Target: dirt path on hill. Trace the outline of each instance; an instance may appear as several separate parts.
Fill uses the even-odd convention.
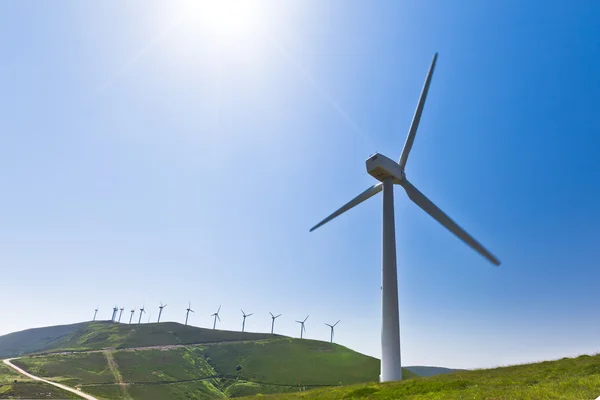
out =
[[[15,370],[21,374],[30,378],[34,380],[46,383],[52,385],[61,389],[75,394],[85,399],[90,400],[99,400],[99,399],[74,388],[69,387],[65,385],[50,381],[33,375],[27,372],[21,368],[13,364],[10,362],[16,358],[12,358],[10,359],[4,359],[3,362],[9,367]]]
[[[132,399],[127,390],[128,384],[124,382],[120,373],[118,369],[118,366],[115,361],[113,355],[111,351],[105,351],[104,353],[106,358],[109,369],[115,378],[116,383],[118,384],[122,395],[124,399],[131,400]]]

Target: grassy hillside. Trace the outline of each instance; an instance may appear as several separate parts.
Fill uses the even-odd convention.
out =
[[[53,347],[55,343],[59,341],[66,336],[87,326],[87,323],[79,323],[77,324],[65,325],[30,329],[12,333],[6,335],[0,336],[0,358],[7,358],[45,350]]]
[[[45,352],[93,350],[107,348],[124,348],[160,345],[171,345],[252,340],[279,337],[278,335],[255,333],[246,333],[198,328],[175,323],[127,324],[120,324],[109,322],[88,322],[86,323],[31,329],[0,336],[0,359],[34,353]]]
[[[0,399],[16,398],[25,399],[73,399],[78,397],[70,393],[54,387],[50,385],[34,381],[19,374],[15,371],[0,362]]]
[[[24,357],[12,362],[33,373],[72,386],[80,387],[85,391],[106,399],[206,399],[218,397],[232,397],[297,391],[298,384],[311,388],[329,385],[350,384],[378,380],[379,361],[338,345],[324,342],[279,337],[254,341],[223,342],[197,345],[130,350],[124,349],[107,350],[94,352],[50,354],[32,357]],[[414,376],[411,372],[404,370],[405,376]]]
[[[395,399],[412,400],[454,399],[523,400],[559,399],[572,400],[596,399],[600,394],[600,355],[594,355],[539,363],[484,370],[457,372],[452,374],[408,380],[398,383],[376,384],[375,383],[325,389],[319,389],[298,393],[280,394],[267,397],[268,400],[317,399],[366,399],[389,400]]]

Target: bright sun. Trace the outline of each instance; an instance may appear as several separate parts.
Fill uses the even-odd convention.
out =
[[[220,43],[239,44],[255,39],[261,28],[261,23],[264,23],[264,12],[261,1],[251,0],[187,0],[182,11],[185,18],[189,17],[192,23],[200,24],[199,28]]]

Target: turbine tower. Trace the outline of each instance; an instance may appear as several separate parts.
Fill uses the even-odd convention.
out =
[[[159,323],[160,321],[161,316],[163,309],[168,305],[166,304],[163,305],[161,301],[161,305],[159,307],[159,313],[157,322]]]
[[[411,200],[432,217],[471,247],[494,264],[498,266],[501,262],[451,219],[405,178],[405,167],[409,153],[412,147],[437,59],[437,52],[433,57],[409,131],[398,163],[378,153],[374,154],[366,160],[366,167],[369,174],[379,181],[319,223],[309,231],[314,230],[383,190],[382,296],[382,353],[380,382],[397,381],[402,379],[400,351],[396,251],[394,216],[393,191],[394,183],[402,186]]]
[[[242,309],[241,311],[243,315],[243,321],[242,328],[242,332],[244,332],[245,328],[245,322],[246,318],[253,315],[253,313],[249,314],[245,314],[245,313]]]
[[[117,310],[118,312],[118,307],[115,305],[113,309],[112,318],[111,316],[111,321],[114,322],[116,318]]]
[[[214,316],[214,318],[213,331],[216,327],[216,322],[218,318],[219,322],[221,321],[219,315],[220,310],[221,306],[222,305],[220,305],[217,312],[212,314],[211,316]]]
[[[186,309],[187,313],[186,311],[186,316],[185,325],[187,325],[188,321],[188,317],[190,312],[194,312],[195,311],[191,309],[191,302],[189,302],[188,309]]]
[[[120,310],[118,321],[120,323],[121,318],[124,308],[125,307],[122,307],[118,310]]]
[[[94,311],[95,311],[94,314],[93,321],[95,321],[98,310],[98,307],[96,307]]]
[[[272,315],[274,314],[270,312],[270,314],[272,318],[272,323],[271,334],[273,334],[274,328],[275,319],[281,316],[283,314],[276,315],[278,316]]]
[[[303,332],[307,331],[306,330],[305,327],[305,323],[309,316],[308,316],[302,321],[295,320],[297,321],[294,321],[301,324],[301,333],[300,338],[303,338]]]
[[[331,330],[330,342],[333,343],[334,329],[334,327],[341,321],[339,320],[334,324],[332,325],[325,323],[325,325],[329,326]]]
[[[130,315],[129,324],[131,324],[133,316],[135,312],[135,308],[132,308],[130,311]]]
[[[146,313],[145,309],[145,305],[142,305],[144,306],[140,309],[140,313],[138,323],[139,325],[141,322],[141,320],[144,313]]]

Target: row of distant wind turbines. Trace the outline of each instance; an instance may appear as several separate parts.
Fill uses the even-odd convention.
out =
[[[122,315],[125,308],[123,307],[120,308],[115,305],[112,311],[111,321],[119,323],[121,322]],[[306,330],[305,323],[309,317],[308,315],[303,321],[296,320],[295,322],[300,324],[300,338],[303,338],[303,335]],[[221,304],[217,310],[218,311],[210,315],[214,317],[213,330],[216,329],[217,320],[221,322],[219,314],[221,309]],[[330,329],[330,342],[333,342],[334,332],[334,327],[341,321],[339,320],[334,324],[329,324],[325,323]],[[245,326],[246,318],[254,315],[253,313],[247,314],[241,309],[243,319],[241,332],[245,332]],[[185,325],[188,326],[189,312],[196,313],[191,307],[191,303],[190,301],[186,310]],[[274,334],[274,328],[275,320],[283,314],[274,315],[273,313],[269,312],[272,320],[271,329],[271,334]],[[168,305],[161,302],[159,308],[159,312],[157,320],[159,324],[163,309]],[[146,313],[144,305],[140,310],[138,322],[139,325],[141,323],[142,315]],[[136,309],[132,308],[130,311],[129,324],[132,324],[132,322]],[[92,321],[96,320],[98,310],[98,306],[94,311],[94,316]],[[148,322],[150,322],[150,314],[148,317]]]

